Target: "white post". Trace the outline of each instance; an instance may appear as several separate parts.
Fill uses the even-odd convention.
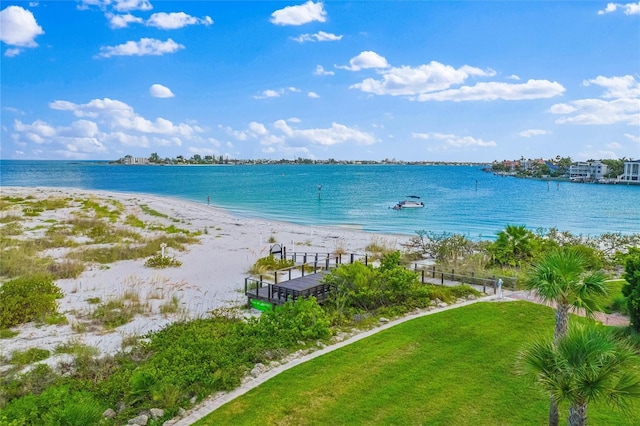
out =
[[[161,257],[164,258],[165,256],[165,249],[167,246],[167,244],[165,243],[161,243]]]

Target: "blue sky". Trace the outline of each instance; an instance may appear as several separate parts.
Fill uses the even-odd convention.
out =
[[[234,1],[84,0],[80,1],[1,1],[1,159],[117,159],[127,155],[147,157],[155,151],[162,157],[220,155],[231,158],[282,158],[455,161],[487,161],[506,159],[569,156],[576,160],[607,158],[640,158],[640,2],[610,3],[603,1],[536,1],[530,2],[342,1],[308,2]]]

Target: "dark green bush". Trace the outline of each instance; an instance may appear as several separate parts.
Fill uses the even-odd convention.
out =
[[[293,346],[299,341],[303,341],[321,339],[325,339],[331,336],[330,320],[327,314],[313,297],[308,299],[300,299],[295,302],[287,302],[276,310],[264,312],[255,323],[256,331],[261,337],[270,339],[271,343],[285,348]]]
[[[54,386],[38,395],[31,394],[10,403],[3,409],[0,423],[12,425],[74,426],[96,425],[100,422],[105,407],[93,398],[90,393],[73,391],[69,386]]]
[[[15,279],[7,282],[0,287],[0,328],[5,328],[32,321],[57,312],[57,304],[56,299],[64,297],[62,291],[59,287],[55,285],[51,277],[46,275],[37,275],[35,276]]]

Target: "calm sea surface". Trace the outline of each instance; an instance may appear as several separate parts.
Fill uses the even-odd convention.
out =
[[[123,166],[91,162],[19,161],[1,160],[0,165],[0,186],[46,186],[144,193],[185,199],[205,204],[209,194],[212,205],[220,206],[240,216],[252,216],[304,224],[354,227],[371,232],[413,234],[417,230],[463,233],[471,239],[492,238],[508,224],[526,225],[530,229],[553,227],[576,234],[598,235],[607,232],[640,233],[640,186],[561,183],[501,177],[482,172],[480,167],[458,166],[340,165],[184,166]],[[419,195],[425,204],[424,209],[394,210],[389,208],[409,195]]]

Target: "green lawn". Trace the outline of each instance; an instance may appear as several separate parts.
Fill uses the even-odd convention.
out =
[[[412,320],[288,370],[255,389],[223,406],[195,424],[200,425],[254,425],[258,424],[299,425],[542,425],[547,424],[548,398],[526,379],[515,374],[516,355],[523,344],[542,333],[552,334],[554,322],[553,311],[547,307],[524,302],[480,303]],[[625,414],[614,411],[605,406],[589,405],[589,420],[594,424],[640,425],[640,404],[636,404],[635,409]],[[566,407],[561,409],[562,422],[566,423]]]

